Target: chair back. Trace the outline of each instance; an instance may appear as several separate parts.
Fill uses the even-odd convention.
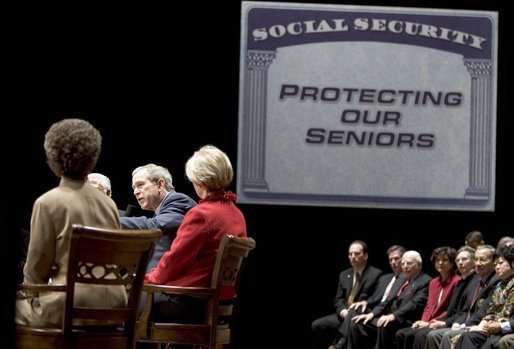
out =
[[[250,251],[255,248],[256,242],[251,238],[241,238],[226,234],[221,240],[214,265],[210,288],[198,287],[186,287],[155,285],[147,284],[143,285],[143,291],[148,292],[145,308],[138,322],[138,341],[145,342],[181,344],[188,344],[210,349],[219,348],[230,343],[231,341],[234,312],[237,305],[237,294],[244,264]],[[153,295],[157,292],[164,292],[176,295],[186,295],[199,297],[207,299],[207,306],[204,323],[200,324],[167,323],[161,322],[153,322],[149,321]],[[223,291],[236,291],[232,298],[228,300],[220,300],[220,296]]]
[[[207,307],[206,322],[213,326],[211,342],[227,344],[231,342],[231,330],[233,325],[234,309],[237,299],[237,294],[244,264],[249,253],[255,246],[255,241],[251,238],[239,238],[229,235],[227,235],[222,238],[218,252],[211,282],[211,287],[216,290],[215,295],[209,301]],[[236,292],[230,301],[219,301],[220,294],[224,288],[232,289]]]
[[[138,306],[146,268],[155,243],[162,235],[160,229],[138,230],[105,229],[74,224],[70,245],[66,286],[61,288],[66,294],[62,329],[49,329],[17,326],[17,349],[45,348],[44,343],[47,338],[55,348],[112,348],[131,349],[135,347],[135,323],[137,318]],[[110,308],[77,304],[75,291],[79,284],[95,285],[90,292],[102,292],[109,288],[118,287],[127,291],[127,305],[119,308]]]

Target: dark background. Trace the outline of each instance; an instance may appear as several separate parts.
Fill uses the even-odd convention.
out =
[[[109,175],[113,186],[113,198],[121,209],[134,201],[131,189],[131,170],[137,166],[151,162],[166,166],[172,173],[177,190],[196,198],[193,188],[184,177],[184,162],[201,145],[213,143],[227,152],[237,170],[237,151],[240,25],[240,1],[228,2],[193,3],[163,6],[142,5],[111,8],[85,6],[81,8],[33,8],[14,11],[5,49],[8,62],[4,64],[8,76],[4,98],[3,151],[3,221],[10,224],[3,234],[8,280],[14,280],[17,244],[16,227],[28,227],[32,203],[38,196],[58,184],[58,180],[47,167],[42,145],[45,132],[52,123],[65,117],[78,117],[90,120],[103,134],[103,150],[95,171]],[[338,273],[347,266],[347,247],[354,238],[367,241],[370,247],[370,262],[388,272],[385,249],[396,243],[420,251],[426,262],[435,247],[443,245],[460,246],[469,231],[477,229],[485,233],[486,243],[495,244],[502,235],[513,235],[509,204],[514,190],[507,171],[512,122],[508,113],[506,82],[512,71],[506,63],[506,50],[513,40],[504,33],[509,14],[497,1],[367,1],[353,1],[355,5],[407,6],[465,9],[494,10],[500,12],[497,129],[496,212],[437,211],[258,205],[239,205],[246,217],[249,234],[257,241],[257,247],[250,256],[243,278],[239,319],[235,332],[234,348],[310,348],[310,321],[333,311],[332,300],[335,295]],[[7,301],[6,324],[12,322],[12,302]],[[433,268],[425,262],[425,270],[433,275]]]

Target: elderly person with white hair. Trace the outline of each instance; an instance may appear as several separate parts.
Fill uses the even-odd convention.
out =
[[[350,339],[351,347],[354,348],[373,346],[378,349],[391,348],[395,340],[395,335],[398,330],[412,325],[414,321],[420,318],[427,301],[428,293],[428,287],[431,280],[430,276],[422,271],[422,257],[417,251],[411,250],[405,252],[402,257],[402,263],[403,275],[395,283],[386,299],[372,309],[369,313],[356,316],[352,319],[352,324],[350,328]]]

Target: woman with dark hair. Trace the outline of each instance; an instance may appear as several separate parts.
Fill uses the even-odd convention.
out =
[[[442,318],[446,315],[447,309],[454,289],[457,283],[462,278],[456,272],[455,259],[456,255],[456,251],[453,247],[444,246],[435,248],[431,256],[431,261],[439,274],[439,276],[433,278],[429,284],[427,305],[426,303],[421,319],[413,323],[412,326],[401,329],[396,332],[396,337],[398,348],[412,349],[417,331],[428,326],[430,321]]]
[[[24,283],[33,284],[44,284],[48,283],[65,284],[72,224],[79,224],[104,228],[120,228],[120,222],[115,202],[88,183],[87,176],[95,166],[101,150],[102,135],[89,122],[79,119],[65,119],[53,124],[45,135],[44,146],[48,165],[54,174],[61,179],[59,185],[37,198],[33,206],[31,221],[30,238],[24,272]],[[42,292],[36,295],[27,293],[17,295],[15,321],[19,325],[38,326],[50,326],[61,327],[65,297],[64,292]],[[124,304],[127,298],[124,286],[108,287],[83,284],[75,287],[76,301],[88,305],[94,304],[100,307],[116,307]],[[91,292],[91,287],[95,287],[95,292]]]

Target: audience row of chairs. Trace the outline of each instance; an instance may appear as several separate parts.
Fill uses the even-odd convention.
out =
[[[143,284],[145,270],[155,242],[161,237],[161,230],[132,230],[102,229],[74,224],[70,251],[66,285],[20,285],[20,289],[33,292],[42,292],[53,291],[67,293],[62,328],[45,328],[22,326],[16,326],[16,349],[66,349],[70,348],[83,349],[134,349],[136,342],[146,342],[150,347],[159,348],[160,343],[183,344],[193,345],[197,348],[208,349],[220,348],[230,343],[233,314],[237,298],[228,304],[218,302],[219,290],[222,285],[233,286],[237,291],[245,259],[255,246],[255,241],[251,238],[239,238],[226,234],[220,244],[214,268],[210,287],[181,287]],[[208,300],[208,304],[204,324],[153,323],[150,319],[150,313],[153,296],[157,292],[161,292],[202,297]],[[110,309],[78,306],[74,304],[74,291],[76,283],[83,283],[101,285],[124,285],[128,293],[128,302],[125,308]],[[141,291],[148,294],[142,314],[137,314]]]

